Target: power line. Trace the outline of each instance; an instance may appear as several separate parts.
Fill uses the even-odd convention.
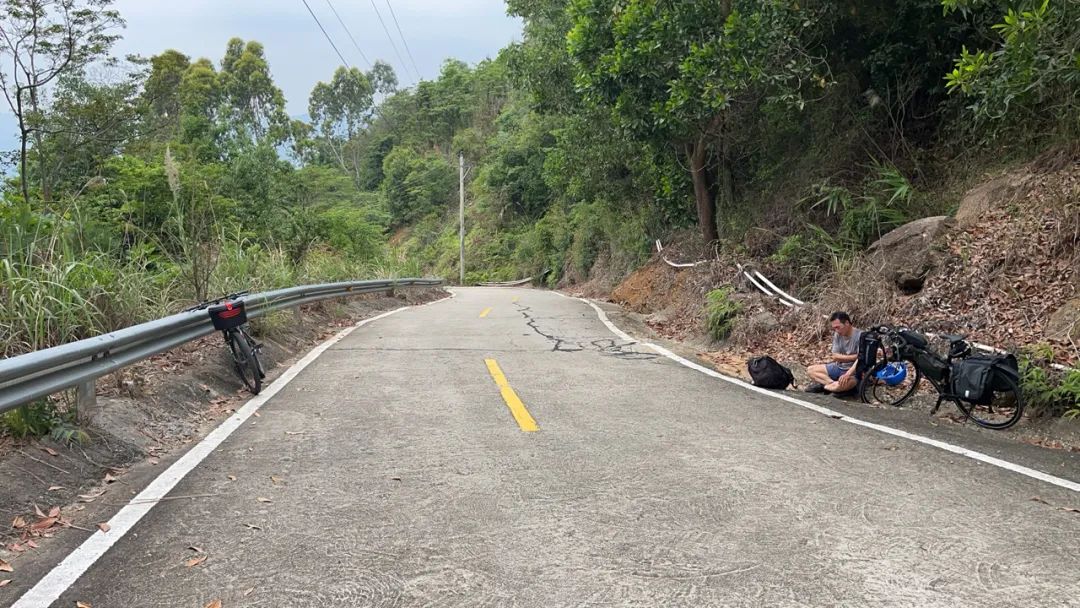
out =
[[[389,0],[385,0],[400,37],[406,50],[414,71],[417,74],[418,78],[420,74],[417,65],[405,38],[395,13]]]
[[[340,51],[338,49],[329,35],[311,8],[306,0],[301,0],[330,44],[339,57],[346,68],[351,69],[351,67]]]
[[[345,30],[356,49],[366,64],[370,67],[373,66],[371,62],[362,51],[353,35],[336,10],[330,0],[325,0],[340,24]]]
[[[374,10],[391,45],[401,65],[407,73],[408,69],[408,65],[402,57],[395,43],[393,38],[388,29],[384,20],[375,4],[374,0],[370,0],[371,5]],[[417,73],[417,77],[419,80],[419,76]]]

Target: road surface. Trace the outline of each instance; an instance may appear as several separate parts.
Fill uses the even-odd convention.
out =
[[[546,291],[474,288],[457,290],[458,297],[374,321],[325,351],[177,485],[171,495],[212,497],[161,502],[64,592],[53,606],[202,608],[215,599],[230,607],[425,606],[867,606],[1080,606],[1080,515],[1051,505],[1077,506],[1077,493],[931,447],[845,423],[776,399],[718,381],[614,335],[587,304]],[[184,560],[201,555],[208,559],[190,568]]]

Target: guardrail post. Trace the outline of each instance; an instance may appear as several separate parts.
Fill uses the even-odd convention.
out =
[[[89,423],[94,414],[97,412],[98,406],[96,395],[96,380],[90,380],[76,385],[76,408],[78,419],[81,424]]]

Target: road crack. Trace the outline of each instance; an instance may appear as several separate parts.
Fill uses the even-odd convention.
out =
[[[522,315],[528,327],[552,344],[552,352],[581,352],[587,350],[598,352],[604,355],[629,360],[651,360],[657,358],[658,354],[636,351],[631,348],[638,342],[617,340],[612,338],[598,339],[585,342],[561,337],[540,327],[540,319],[533,316],[531,307],[516,303],[515,306]]]

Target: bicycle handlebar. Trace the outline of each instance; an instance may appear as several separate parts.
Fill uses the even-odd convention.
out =
[[[183,310],[183,312],[189,312],[207,308],[212,305],[228,300],[234,300],[250,293],[250,290],[245,290],[243,291],[237,292],[222,296],[215,299],[204,301],[194,306]]]

